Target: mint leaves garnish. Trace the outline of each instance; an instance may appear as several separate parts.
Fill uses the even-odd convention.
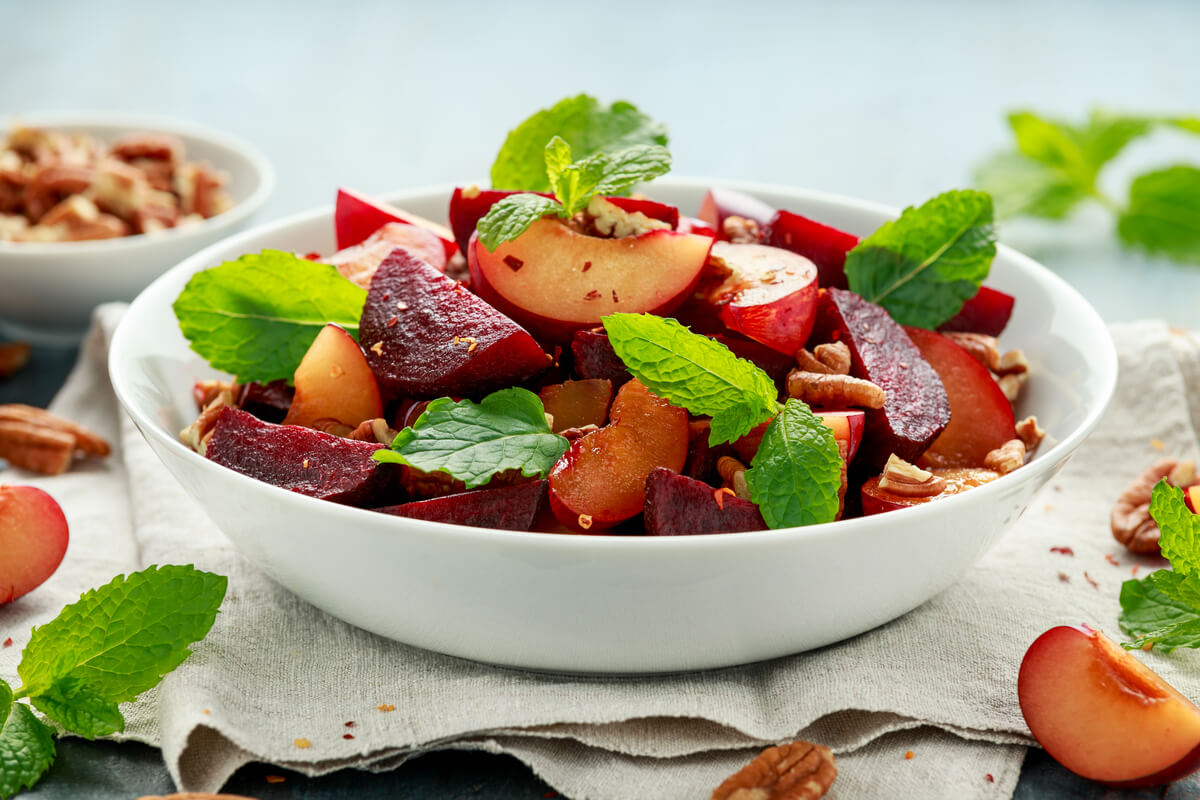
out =
[[[50,727],[40,721],[20,699],[28,699],[37,709],[64,728],[89,739],[123,730],[125,722],[117,704],[133,700],[156,684],[190,655],[189,645],[203,638],[211,628],[226,591],[228,579],[187,566],[162,566],[119,577],[103,587],[85,593],[78,602],[66,607],[56,619],[34,630],[17,671],[24,685],[16,692],[0,680],[0,798],[8,798],[24,787],[31,787],[52,763],[55,753]]]
[[[531,192],[551,192],[551,183],[544,167],[544,148],[553,136],[561,137],[579,158],[603,151],[613,152],[636,145],[667,145],[666,126],[652,120],[630,103],[621,101],[605,106],[586,93],[564,99],[552,107],[535,113],[509,133],[492,167],[490,177],[493,188]]]
[[[1150,644],[1167,652],[1179,647],[1200,648],[1200,516],[1191,512],[1186,505],[1182,491],[1161,479],[1153,490],[1149,511],[1160,529],[1160,550],[1171,563],[1172,570],[1158,570],[1139,580],[1130,580],[1123,583],[1120,595],[1121,611],[1119,622],[1123,631],[1135,640],[1122,645],[1131,650]]]
[[[426,472],[440,471],[464,482],[468,489],[483,485],[498,473],[516,469],[526,477],[543,477],[568,448],[566,438],[553,433],[546,419],[543,405],[538,396],[523,388],[511,388],[493,392],[477,404],[469,400],[456,402],[448,398],[434,399],[412,426],[399,432],[393,441],[391,448],[377,451],[374,456],[377,461],[401,463]]]
[[[905,209],[898,219],[887,222],[862,241],[846,257],[845,270],[851,290],[888,310],[899,324],[932,329],[954,316],[977,291],[988,273],[995,254],[992,199],[986,194],[968,189],[942,193],[918,207]]]
[[[234,374],[240,382],[289,380],[321,328],[332,321],[356,336],[366,291],[342,277],[334,267],[313,262],[287,252],[267,250],[249,255],[194,274],[173,305],[182,332],[194,350],[217,369]]]
[[[1147,173],[1133,179],[1125,206],[1099,188],[1102,170],[1120,154],[1129,143],[1157,129],[1166,128],[1200,134],[1200,119],[1184,117],[1131,115],[1094,111],[1082,124],[1053,119],[1028,111],[1010,113],[1009,122],[1015,136],[1016,150],[997,154],[976,168],[976,182],[995,198],[997,215],[1001,218],[1022,215],[1060,220],[1086,201],[1098,202],[1118,216],[1118,233],[1125,244],[1179,260],[1200,263],[1200,224],[1196,223],[1200,200],[1200,171],[1191,166],[1176,166]]]
[[[801,400],[789,399],[782,410],[766,430],[758,450],[745,477],[766,524],[771,528],[798,526],[830,521],[836,518],[839,508],[839,490],[841,482],[841,459],[833,433]]]
[[[567,219],[586,208],[593,196],[624,193],[634,185],[660,176],[670,170],[671,158],[666,148],[658,145],[636,145],[610,153],[595,153],[579,161],[572,161],[572,149],[564,139],[555,135],[543,149],[544,168],[554,195],[553,199],[530,193],[511,195],[496,203],[477,224],[480,242],[491,253],[501,244],[517,237],[539,218],[550,214]]]

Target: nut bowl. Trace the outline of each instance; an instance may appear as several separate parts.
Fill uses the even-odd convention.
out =
[[[546,670],[601,673],[640,673],[705,669],[752,662],[829,645],[899,617],[949,586],[998,540],[1098,422],[1115,389],[1116,355],[1106,328],[1092,308],[1066,283],[1027,257],[1000,246],[988,284],[1018,297],[1004,344],[1025,349],[1033,372],[1017,412],[1036,414],[1049,435],[1030,464],[978,489],[922,506],[864,518],[775,531],[655,538],[496,531],[401,518],[316,500],[273,487],[211,463],[180,443],[176,434],[197,416],[190,390],[195,380],[220,376],[187,347],[170,306],[193,272],[263,248],[325,252],[334,250],[332,212],[327,208],[298,215],[242,233],[191,257],[155,281],[136,299],[114,336],[109,368],[117,396],[153,449],[240,551],[293,593],[351,624],[412,645],[489,663]],[[726,185],[862,236],[897,213],[869,202],[780,187],[675,179],[655,182],[653,196],[693,214],[708,186]],[[444,219],[450,187],[392,194],[389,201],[430,219]],[[804,609],[804,613],[766,614],[765,609]]]
[[[128,114],[67,112],[26,114],[0,120],[0,131],[5,135],[17,124],[72,133],[86,133],[106,143],[135,131],[173,134],[183,142],[188,160],[205,162],[230,176],[226,189],[233,204],[228,210],[192,225],[145,234],[98,240],[59,242],[0,242],[0,331],[6,336],[51,343],[76,341],[89,323],[92,309],[101,302],[131,299],[153,279],[184,258],[244,227],[272,193],[275,181],[273,167],[256,147],[231,136],[180,121]]]

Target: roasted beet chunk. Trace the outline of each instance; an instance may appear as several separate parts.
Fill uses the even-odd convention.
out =
[[[977,293],[965,303],[957,315],[941,325],[939,331],[955,331],[979,333],[998,337],[1006,327],[1011,316],[1015,300],[1013,296],[982,285]]]
[[[526,531],[530,529],[546,498],[547,481],[542,480],[512,486],[463,492],[420,501],[378,508],[377,511],[397,516],[485,528]]]
[[[401,496],[399,481],[402,473],[399,465],[377,463],[371,455],[384,445],[351,440],[303,427],[267,423],[242,410],[226,407],[219,416],[206,451],[207,459],[255,479],[302,494],[343,504],[358,506],[380,505]]]
[[[950,417],[949,401],[941,380],[899,324],[882,308],[849,291],[833,288],[822,293],[812,342],[844,341],[848,346],[852,357],[851,375],[874,382],[886,392],[886,400],[883,409],[866,411],[866,431],[856,462],[866,468],[878,472],[892,453],[909,462],[914,462],[947,425]]]
[[[766,526],[756,505],[752,502],[723,492],[720,504],[716,496],[717,490],[707,484],[660,467],[653,470],[647,479],[644,519],[646,534],[664,536],[765,530]]]
[[[631,375],[612,347],[607,334],[603,329],[576,332],[570,346],[574,357],[574,369],[580,379],[608,379],[618,386],[631,379]]]
[[[427,398],[446,396],[476,396],[521,382],[549,366],[550,361],[528,332],[465,288],[402,249],[397,249],[382,262],[372,281],[361,319],[359,340],[382,389],[392,397]]]

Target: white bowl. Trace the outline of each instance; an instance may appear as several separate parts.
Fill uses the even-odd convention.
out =
[[[244,227],[252,214],[259,210],[273,190],[275,179],[271,165],[257,148],[232,136],[179,121],[130,114],[66,112],[60,113],[33,113],[0,120],[0,135],[16,124],[90,134],[107,143],[128,132],[147,131],[171,133],[183,140],[188,160],[207,162],[231,176],[227,190],[234,205],[227,211],[189,227],[106,240],[52,243],[0,242],[0,325],[6,336],[44,341],[75,341],[87,327],[93,307],[108,300],[130,300],[156,277],[188,256]]]
[[[1034,369],[1019,411],[1036,414],[1050,437],[1029,465],[978,489],[930,504],[867,518],[776,531],[666,538],[573,535],[496,531],[399,518],[312,499],[271,486],[211,463],[182,445],[175,434],[197,416],[190,391],[194,380],[218,375],[187,348],[170,307],[191,274],[237,255],[266,248],[327,252],[335,247],[329,208],[298,215],[243,233],[190,258],[154,282],[134,302],[111,343],[110,374],[119,399],[157,454],[241,552],[297,595],[340,618],[381,635],[432,650],[496,664],[559,671],[604,672],[661,672],[721,667],[776,657],[840,641],[900,616],[943,590],[989,549],[1098,422],[1116,386],[1116,356],[1104,323],[1078,293],[1046,269],[1008,248],[1000,247],[988,283],[1019,298],[1003,344],[1025,348]],[[862,201],[778,187],[724,184],[863,236],[896,212]],[[450,189],[443,187],[393,194],[391,201],[428,218],[443,219]],[[651,189],[656,198],[694,212],[710,181],[660,180]]]

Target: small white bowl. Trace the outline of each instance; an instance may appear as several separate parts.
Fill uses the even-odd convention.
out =
[[[230,210],[189,227],[105,240],[52,243],[0,242],[0,326],[5,336],[52,343],[76,341],[88,325],[92,309],[101,302],[133,299],[150,281],[186,257],[244,227],[273,191],[276,176],[268,160],[257,148],[235,137],[188,123],[149,116],[98,112],[56,112],[21,115],[0,120],[0,135],[6,135],[13,125],[20,124],[72,133],[87,133],[107,142],[130,132],[149,131],[174,134],[184,142],[187,160],[206,162],[231,176],[227,189],[233,204]]]
[[[332,214],[327,207],[256,228],[199,253],[154,282],[133,304],[111,343],[110,374],[119,399],[157,454],[243,554],[302,598],[354,625],[426,649],[503,665],[575,672],[660,672],[722,667],[790,654],[840,641],[900,616],[946,588],[998,540],[1098,422],[1116,387],[1116,354],[1105,325],[1082,297],[1053,273],[1007,247],[1000,246],[988,284],[1017,296],[1016,308],[1002,343],[1026,350],[1033,369],[1018,411],[1036,414],[1050,435],[1029,465],[982,487],[934,503],[866,518],[775,531],[675,537],[588,536],[487,530],[395,517],[320,501],[261,483],[206,460],[181,444],[176,433],[195,418],[192,381],[219,375],[188,349],[170,307],[191,274],[228,259],[269,247],[301,252],[334,250]],[[897,213],[886,207],[841,197],[778,187],[721,183],[862,236]],[[653,197],[694,213],[711,180],[656,180]],[[399,193],[387,199],[426,218],[444,219],[449,187]]]

